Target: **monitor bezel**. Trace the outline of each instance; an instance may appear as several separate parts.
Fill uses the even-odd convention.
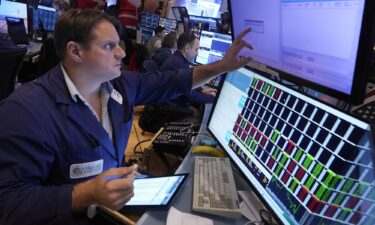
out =
[[[262,202],[267,209],[272,215],[278,224],[284,224],[281,219],[277,215],[277,214],[271,207],[268,203],[266,199],[262,196],[240,168],[235,162],[231,155],[227,153],[225,146],[223,146],[215,135],[211,130],[209,125],[210,125],[212,118],[214,112],[225,81],[228,73],[233,72],[231,71],[221,76],[223,76],[220,81],[220,84],[217,90],[217,94],[213,103],[207,123],[207,130],[211,136],[215,138],[221,148],[227,154],[230,159],[232,165],[239,171],[243,178],[250,186],[256,195]],[[365,123],[369,125],[371,131],[374,126],[372,128],[370,123],[362,118],[355,115],[351,114],[344,110],[335,106],[329,104],[314,96],[311,96],[297,89],[290,88],[289,86],[283,83],[278,80],[273,79],[270,75],[262,71],[248,66],[244,66],[243,69],[246,69],[274,82],[281,85],[288,90],[292,90],[298,93],[321,103],[325,105],[348,115]],[[373,147],[372,152],[375,160],[375,150]],[[374,133],[373,137],[375,137],[375,131],[371,133]]]
[[[362,103],[364,99],[369,72],[370,56],[370,50],[372,49],[371,32],[372,27],[375,23],[375,16],[371,14],[371,9],[375,8],[375,2],[371,0],[363,0],[365,1],[362,21],[360,34],[359,37],[358,47],[354,73],[352,86],[350,94],[347,94],[334,89],[329,88],[286,72],[273,67],[269,66],[263,64],[267,70],[270,69],[277,72],[281,78],[292,82],[299,85],[305,86],[326,94],[354,105],[357,105]],[[231,33],[234,40],[235,37],[234,27],[233,20],[233,16],[231,16],[230,21],[232,31]],[[228,9],[231,15],[232,11],[232,0],[228,0]]]

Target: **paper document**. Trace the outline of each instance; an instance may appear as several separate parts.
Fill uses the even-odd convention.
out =
[[[166,224],[169,225],[192,225],[190,224],[199,225],[213,225],[213,221],[210,219],[194,215],[187,213],[182,212],[178,210],[173,207],[171,207],[168,214]]]

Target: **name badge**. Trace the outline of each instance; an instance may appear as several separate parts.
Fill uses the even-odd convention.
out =
[[[123,99],[121,94],[114,89],[113,90],[111,94],[111,98],[112,98],[121,105],[122,105]]]
[[[93,176],[96,175],[97,175],[103,172],[103,163],[104,163],[103,159],[100,159],[100,160],[89,162],[77,164],[72,164],[70,167],[70,179],[75,179]]]

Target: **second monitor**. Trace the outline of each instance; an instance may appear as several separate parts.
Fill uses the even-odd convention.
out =
[[[214,62],[218,60],[222,59],[225,53],[231,45],[232,41],[232,39],[230,35],[221,34],[209,31],[201,31],[200,40],[200,45],[197,57],[195,62],[199,64],[206,64]]]
[[[35,30],[54,31],[56,19],[57,19],[57,14],[54,8],[43,6],[39,5],[38,8],[33,10],[33,29]]]

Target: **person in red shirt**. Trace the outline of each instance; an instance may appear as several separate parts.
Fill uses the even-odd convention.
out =
[[[96,8],[96,7],[100,9],[104,7],[106,5],[106,1],[104,0],[75,0],[75,8],[81,9],[90,8]]]
[[[128,37],[132,39],[136,39],[136,31],[139,24],[138,8],[140,7],[142,3],[141,0],[119,0],[119,19],[124,26],[125,24],[127,36]]]

